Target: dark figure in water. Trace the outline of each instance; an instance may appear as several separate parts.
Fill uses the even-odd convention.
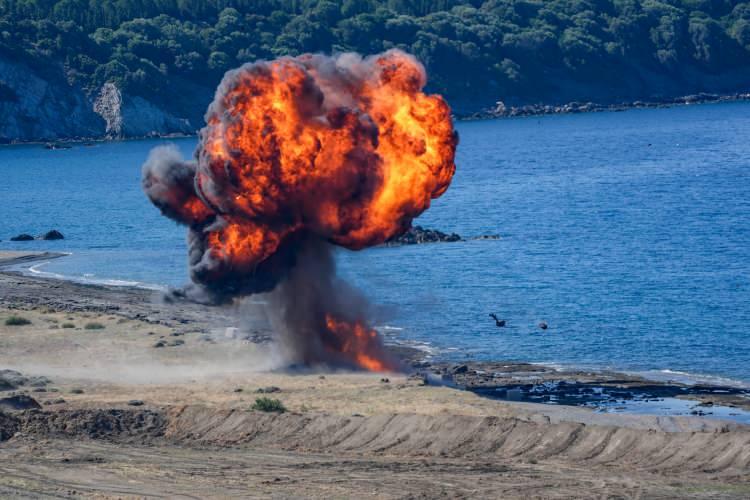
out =
[[[548,324],[544,321],[541,321],[538,326],[539,326],[540,329],[545,330],[548,328]]]
[[[503,327],[506,325],[506,321],[504,320],[498,319],[498,318],[494,313],[490,313],[489,316],[493,318],[495,320],[497,328],[498,327]]]

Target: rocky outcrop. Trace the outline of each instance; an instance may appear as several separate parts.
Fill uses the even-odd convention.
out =
[[[60,240],[64,239],[64,235],[60,232],[54,229],[40,235],[36,238],[29,234],[24,233],[11,238],[9,239],[14,242],[21,241],[31,241],[36,239],[41,240]]]
[[[609,111],[622,111],[630,109],[649,108],[660,108],[691,104],[738,101],[745,101],[750,100],[750,93],[717,94],[713,93],[700,93],[683,96],[663,98],[653,98],[646,100],[627,101],[615,103],[579,102],[575,101],[559,105],[553,105],[540,103],[536,104],[527,104],[515,106],[508,105],[500,100],[495,105],[482,111],[465,114],[460,117],[467,119],[530,116],[556,114],[570,114]]]
[[[93,110],[103,118],[105,122],[105,132],[108,136],[117,137],[121,136],[122,132],[122,115],[121,111],[122,103],[122,95],[116,84],[107,82],[103,85],[93,105]]]
[[[64,235],[60,232],[56,230],[51,230],[40,236],[40,239],[45,240],[60,240],[64,239]]]
[[[21,241],[33,241],[34,237],[28,234],[24,233],[10,238],[10,241],[16,242]]]
[[[191,109],[187,110],[191,119],[181,117],[158,104],[137,96],[131,96],[124,92],[114,83],[108,82],[90,96],[81,88],[68,82],[61,66],[33,68],[23,62],[0,55],[0,143],[69,140],[96,138],[119,138],[161,136],[173,134],[193,134],[202,124],[200,118],[208,103],[197,99]],[[194,93],[201,94],[195,89],[190,89]]]
[[[149,101],[137,96],[131,98],[126,96],[122,109],[122,136],[129,137],[159,136],[170,134],[190,134],[195,133],[198,127],[191,124],[189,120],[184,118],[179,118],[165,111]]]
[[[43,387],[49,384],[50,380],[43,376],[27,376],[17,371],[8,369],[0,369],[0,391],[16,389],[23,386],[30,387]]]
[[[405,245],[429,243],[440,242],[454,242],[461,241],[461,237],[455,233],[447,234],[437,230],[425,229],[420,226],[414,226],[403,234],[390,240],[385,244],[390,246],[397,245]]]
[[[100,90],[93,104],[94,111],[100,115],[106,124],[105,135],[110,138],[135,137],[157,136],[176,133],[188,134],[196,132],[196,127],[187,119],[177,117],[160,108],[151,102],[141,97],[133,97],[123,94],[115,83],[105,83]]]
[[[21,394],[17,394],[8,397],[0,398],[0,410],[5,411],[19,411],[33,409],[41,409],[41,407],[36,400],[27,395]]]
[[[0,143],[20,141],[32,141],[66,139],[101,136],[104,131],[104,122],[92,109],[91,105],[82,89],[67,82],[61,68],[32,69],[24,63],[0,55]]]

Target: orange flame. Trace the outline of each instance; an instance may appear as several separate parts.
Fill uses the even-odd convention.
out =
[[[455,170],[454,159],[456,140],[448,106],[442,98],[421,93],[425,80],[423,67],[404,52],[392,51],[370,60],[347,60],[344,56],[322,65],[319,55],[284,58],[262,64],[250,65],[228,73],[207,116],[208,126],[203,130],[197,186],[202,198],[220,214],[232,214],[231,225],[235,227],[209,239],[218,256],[244,267],[256,265],[272,254],[290,233],[304,229],[353,250],[381,243],[406,230],[413,218],[429,207],[431,199],[441,195],[447,188]]]
[[[424,68],[415,58],[397,49],[364,59],[352,53],[329,57],[311,54],[249,64],[226,74],[207,113],[195,163],[180,163],[168,154],[161,168],[157,155],[144,166],[144,186],[151,199],[168,216],[190,226],[190,254],[193,281],[236,294],[271,290],[294,261],[297,242],[309,236],[354,250],[380,244],[406,231],[414,219],[448,188],[455,170],[454,158],[457,141],[448,104],[440,96],[423,94],[426,77]],[[368,370],[391,370],[375,331],[358,322],[350,323],[328,315],[324,325],[337,350],[357,365]]]
[[[331,336],[332,344],[335,348],[335,352],[348,358],[360,368],[370,371],[377,372],[391,371],[397,369],[396,364],[388,359],[383,350],[380,340],[376,331],[368,328],[359,322],[350,323],[337,319],[327,313],[326,318],[327,336]]]

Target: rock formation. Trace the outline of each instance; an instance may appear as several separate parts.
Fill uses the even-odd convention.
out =
[[[34,237],[28,234],[24,233],[11,238],[10,237],[10,241],[30,241],[34,240]]]
[[[161,105],[138,96],[129,95],[112,82],[107,82],[98,90],[89,95],[78,85],[68,81],[61,66],[51,66],[43,68],[31,67],[21,61],[0,54],[0,144],[16,142],[161,136],[172,134],[193,134],[203,123],[200,119],[210,100],[210,93],[206,92],[206,101],[195,98],[194,109],[183,110],[189,117],[178,116],[178,112],[167,110]],[[199,88],[193,92],[199,94]]]
[[[59,240],[64,239],[64,235],[60,232],[56,230],[53,229],[40,236],[40,239],[45,240]]]
[[[401,245],[418,244],[440,242],[454,242],[462,240],[460,236],[455,233],[447,234],[437,230],[425,229],[420,226],[414,226],[405,233],[388,241],[385,245]]]
[[[92,110],[91,105],[82,89],[67,82],[60,68],[46,68],[44,75],[40,70],[31,68],[22,62],[0,55],[0,143],[19,141],[53,140],[101,136],[104,129],[104,121]]]

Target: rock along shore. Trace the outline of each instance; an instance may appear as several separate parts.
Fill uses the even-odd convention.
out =
[[[554,105],[541,103],[521,105],[507,105],[499,100],[494,107],[485,109],[478,112],[459,116],[458,119],[471,120],[517,117],[598,112],[619,112],[633,109],[664,108],[678,106],[724,102],[746,101],[750,100],[750,93],[719,94],[707,93],[701,93],[671,98],[656,98],[649,100],[640,100],[605,104],[587,101],[586,102],[576,101],[559,105]]]

